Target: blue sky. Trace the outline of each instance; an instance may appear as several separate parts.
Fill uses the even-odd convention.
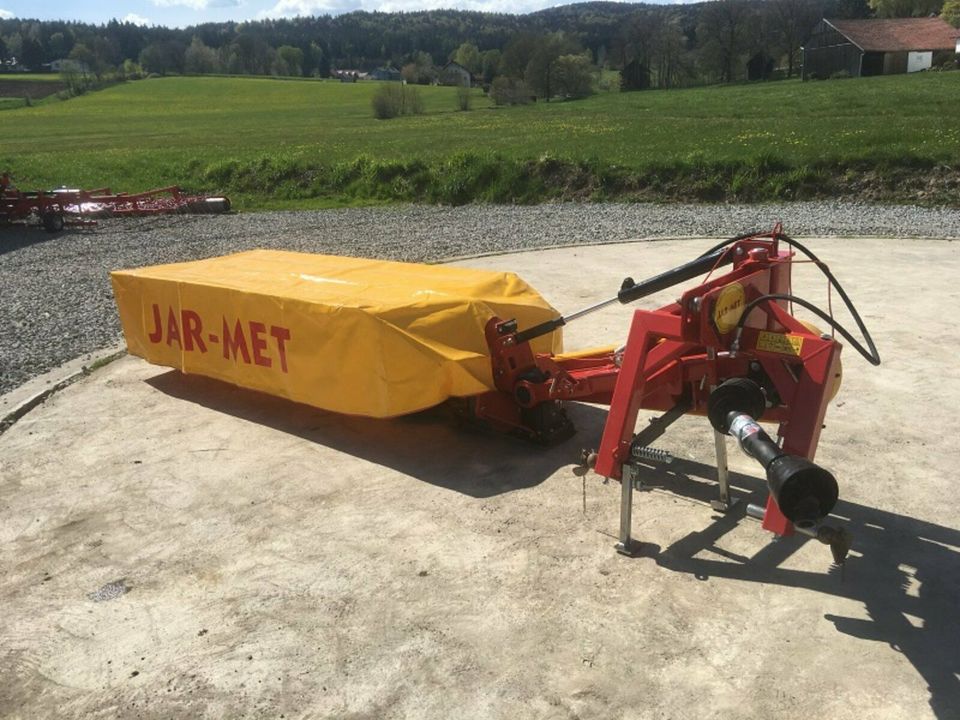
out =
[[[115,18],[141,24],[180,27],[206,22],[237,21],[275,17],[294,17],[300,15],[338,14],[354,10],[409,11],[443,8],[451,8],[497,12],[525,13],[556,5],[568,4],[571,0],[119,0],[115,2],[100,0],[77,1],[56,0],[0,0],[0,17],[11,17],[72,20],[99,23]]]

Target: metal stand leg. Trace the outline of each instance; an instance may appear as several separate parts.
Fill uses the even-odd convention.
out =
[[[711,501],[711,508],[718,512],[725,513],[736,504],[737,500],[731,500],[729,485],[729,476],[726,441],[726,436],[718,431],[714,431],[717,466],[717,476],[720,496],[719,500]]]
[[[619,540],[615,547],[616,551],[621,554],[632,557],[636,554],[637,545],[631,537],[632,525],[632,500],[635,480],[637,476],[636,470],[633,466],[625,464],[622,469],[621,486],[621,499]]]

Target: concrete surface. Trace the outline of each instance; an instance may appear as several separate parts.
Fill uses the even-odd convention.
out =
[[[773,542],[739,507],[725,517],[712,513],[712,437],[704,419],[683,419],[660,444],[681,458],[635,498],[634,530],[650,546],[645,558],[627,559],[613,553],[620,486],[570,472],[580,446],[596,446],[605,414],[594,406],[572,406],[578,437],[544,452],[504,438],[467,433],[432,413],[386,422],[344,418],[155,367],[133,358],[120,359],[57,394],[0,437],[0,717],[687,718],[960,718],[960,501],[956,492],[960,398],[958,244],[939,241],[824,240],[811,242],[843,280],[874,333],[885,364],[875,369],[846,348],[844,386],[828,415],[817,459],[839,476],[842,500],[835,513],[855,534],[855,547],[842,580],[823,545],[794,538]],[[708,241],[676,241],[549,251],[464,261],[466,265],[517,270],[564,311],[614,294],[624,274],[642,278],[700,253]],[[631,309],[617,307],[567,326],[570,348],[624,339]],[[757,466],[730,447],[735,493],[747,501],[764,499]],[[794,289],[810,299],[825,302],[824,286],[805,265]]]

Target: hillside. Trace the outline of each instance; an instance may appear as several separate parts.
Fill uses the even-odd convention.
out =
[[[654,198],[749,199],[792,198],[857,193],[880,199],[917,199],[957,204],[956,190],[951,190],[960,157],[960,128],[952,120],[957,77],[950,73],[812,83],[789,82],[636,93],[609,93],[578,101],[493,109],[479,92],[469,112],[455,112],[455,89],[438,87],[421,88],[426,114],[379,122],[372,117],[369,100],[377,84],[234,78],[164,78],[128,83],[66,102],[4,112],[0,167],[9,170],[22,187],[109,185],[131,191],[174,183],[200,190],[233,192],[249,207],[394,200],[527,202],[553,198]]]

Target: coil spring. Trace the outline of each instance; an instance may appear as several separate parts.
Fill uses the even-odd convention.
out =
[[[673,462],[673,455],[668,451],[647,446],[639,447],[635,446],[631,448],[631,456],[635,459],[644,460],[668,464]]]

